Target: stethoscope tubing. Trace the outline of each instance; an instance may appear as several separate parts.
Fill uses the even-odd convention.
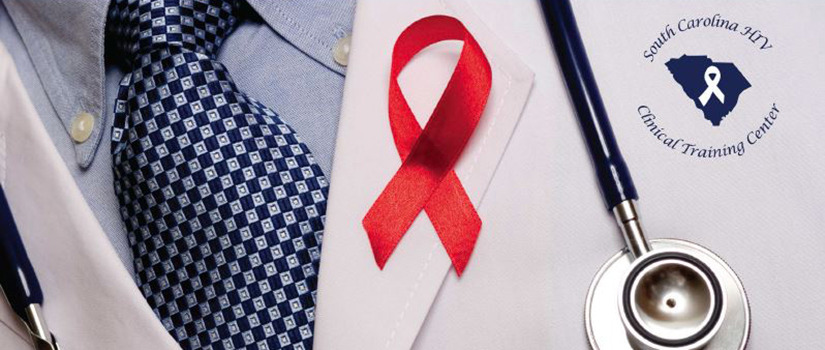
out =
[[[541,4],[555,53],[595,169],[602,195],[608,210],[612,212],[623,233],[627,249],[626,253],[637,268],[656,261],[657,256],[670,256],[667,249],[654,251],[645,237],[635,205],[638,195],[629,170],[619,148],[578,28],[570,0],[541,0]],[[710,311],[711,318],[703,327],[689,337],[672,341],[647,332],[629,312],[631,300],[626,288],[633,282],[641,279],[633,270],[623,278],[621,300],[624,306],[620,312],[629,322],[622,321],[626,330],[634,329],[640,335],[628,338],[639,339],[643,338],[660,348],[693,348],[705,345],[715,337],[723,322],[724,296],[719,277],[692,253],[686,252],[680,255],[670,257],[686,262],[691,266],[700,268],[709,281],[711,293],[717,297]],[[747,341],[749,325],[749,316],[747,300],[740,282],[725,263],[717,257],[709,259],[717,267],[731,272],[725,275],[726,288],[737,288],[740,302],[731,305],[744,305],[744,316],[736,311],[730,315],[744,319],[744,332],[726,331],[725,335],[737,336],[744,333],[744,338],[738,340],[737,347],[741,349]],[[684,241],[670,240],[679,246],[688,248],[694,245]],[[599,285],[598,276],[590,290]],[[613,259],[607,263],[612,267],[617,261]],[[618,338],[614,341],[629,341]],[[708,256],[716,256],[708,252]]]
[[[620,151],[586,53],[569,0],[541,0],[543,11],[563,75],[594,165],[603,197],[609,211],[625,201],[638,199],[638,195],[629,171]]]

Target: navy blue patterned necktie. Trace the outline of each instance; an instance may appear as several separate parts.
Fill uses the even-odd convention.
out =
[[[239,4],[235,1],[209,0],[113,0],[108,28],[119,52],[131,69],[122,82],[116,102],[112,139],[113,165],[116,191],[134,255],[138,283],[146,299],[171,335],[186,349],[311,349],[317,277],[328,184],[306,145],[276,113],[239,91],[223,65],[214,59],[222,40],[234,29]]]

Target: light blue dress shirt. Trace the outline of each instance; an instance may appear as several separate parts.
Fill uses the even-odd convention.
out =
[[[66,163],[85,198],[127,269],[133,271],[132,255],[114,191],[111,157],[109,150],[113,106],[119,82],[125,73],[117,66],[105,61],[105,24],[109,1],[45,0],[2,0],[0,7],[0,39],[11,54],[30,97],[60,155]],[[355,0],[314,1],[272,0],[247,0],[256,15],[244,20],[222,45],[218,58],[228,69],[240,89],[274,110],[295,129],[309,147],[325,173],[330,176],[344,80],[345,67],[334,60],[336,50],[340,53],[343,41],[351,32]],[[83,142],[75,142],[71,136],[74,120],[80,113],[88,113],[95,117],[90,137]]]

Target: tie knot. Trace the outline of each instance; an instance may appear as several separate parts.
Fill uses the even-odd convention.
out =
[[[227,35],[234,29],[237,21],[235,14],[238,4],[238,0],[113,0],[110,11],[107,27],[110,36],[120,53],[125,55],[130,63],[141,56],[149,54],[155,51],[177,47],[185,51],[191,51],[207,55],[213,59],[218,49]]]

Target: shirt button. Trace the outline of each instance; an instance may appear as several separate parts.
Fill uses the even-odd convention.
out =
[[[348,62],[348,58],[350,50],[351,39],[351,35],[346,35],[338,40],[335,45],[333,49],[333,57],[336,63],[342,66],[347,66]]]
[[[71,127],[70,133],[71,137],[74,141],[78,143],[82,143],[86,141],[90,136],[94,127],[94,116],[86,112],[81,112],[76,116],[72,122]]]

